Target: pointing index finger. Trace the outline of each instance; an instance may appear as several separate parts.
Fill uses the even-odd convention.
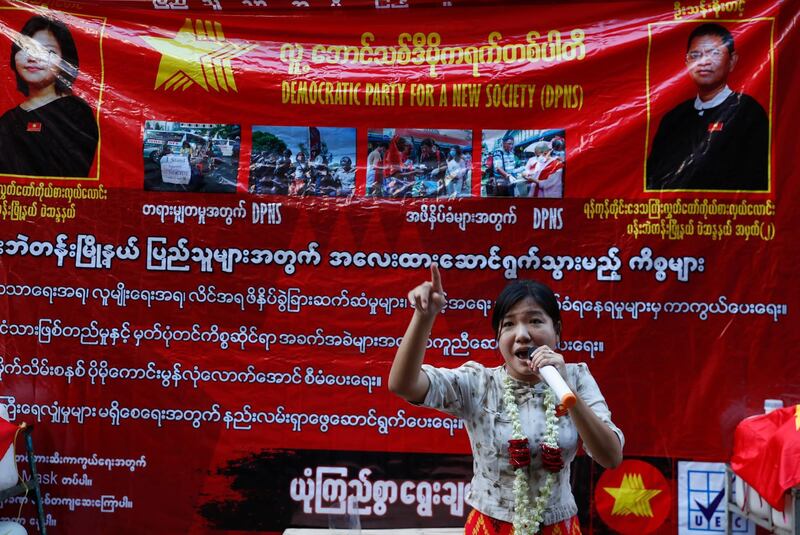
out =
[[[440,274],[438,268],[438,263],[431,263],[431,276],[432,290],[438,293],[442,293],[443,291]]]

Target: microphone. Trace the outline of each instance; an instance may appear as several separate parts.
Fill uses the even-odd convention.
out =
[[[567,410],[574,406],[576,402],[576,397],[555,367],[551,365],[547,365],[539,368],[538,372],[541,377],[553,391],[559,402],[556,408],[557,415],[561,416],[567,412]],[[532,353],[536,350],[536,346],[528,348],[528,360],[532,359]]]

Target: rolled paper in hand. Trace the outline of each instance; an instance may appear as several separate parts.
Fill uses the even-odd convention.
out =
[[[556,409],[559,416],[565,414],[568,409],[575,405],[576,401],[576,397],[555,367],[550,365],[539,368],[538,373],[553,391],[558,401]]]

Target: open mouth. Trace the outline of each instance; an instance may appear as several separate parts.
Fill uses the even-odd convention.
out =
[[[536,347],[532,347],[528,348],[522,348],[516,351],[514,354],[515,357],[522,360],[529,360],[532,353],[535,348]]]

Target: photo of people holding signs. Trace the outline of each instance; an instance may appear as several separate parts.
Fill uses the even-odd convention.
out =
[[[195,123],[159,121],[146,121],[143,140],[144,182],[144,189],[150,191],[178,191],[216,193],[232,193],[236,191],[240,148],[240,137],[241,129],[239,125]]]

